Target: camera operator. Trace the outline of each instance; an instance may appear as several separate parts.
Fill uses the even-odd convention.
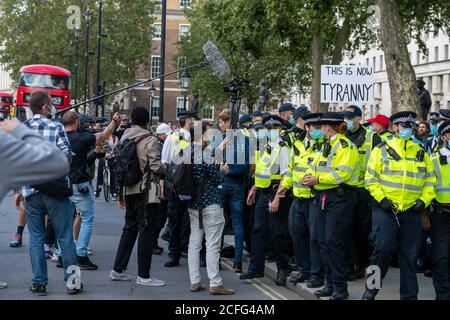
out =
[[[94,191],[91,183],[91,179],[87,171],[88,167],[88,154],[98,145],[100,145],[111,137],[114,131],[118,126],[120,118],[120,114],[116,112],[111,123],[100,133],[82,132],[80,116],[71,110],[63,115],[62,122],[64,125],[71,145],[74,153],[76,154],[72,161],[69,177],[73,186],[74,195],[70,198],[80,212],[81,226],[76,248],[77,254],[77,265],[83,270],[95,270],[99,268],[88,259],[88,247],[92,230],[95,213],[94,206]]]

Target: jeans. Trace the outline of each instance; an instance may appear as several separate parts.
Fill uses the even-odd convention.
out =
[[[265,265],[265,254],[270,243],[273,249],[273,253],[275,257],[278,270],[288,270],[289,265],[288,217],[290,197],[281,198],[279,208],[276,213],[269,213],[269,203],[274,197],[275,193],[265,191],[260,193],[256,204],[254,230],[253,229],[251,260],[248,270],[257,273],[263,274]]]
[[[77,262],[74,242],[73,237],[73,214],[74,210],[73,205],[69,198],[57,199],[50,197],[40,192],[26,198],[26,208],[27,224],[30,234],[30,249],[29,249],[33,275],[32,281],[33,285],[41,284],[48,285],[47,264],[44,247],[45,237],[45,214],[51,219],[61,251],[64,270],[64,280],[67,280],[70,274],[66,273],[68,266],[76,266]]]
[[[138,273],[139,277],[147,279],[150,277],[150,273],[152,258],[153,243],[157,235],[158,222],[160,218],[160,204],[146,204],[144,194],[134,194],[125,196],[126,205],[125,223],[117,251],[113,270],[120,273],[127,269],[128,263],[137,238],[138,240],[137,254],[138,258]]]
[[[378,206],[374,206],[372,218],[372,232],[369,239],[374,248],[371,260],[371,265],[376,265],[380,267],[381,273],[381,279],[383,279],[387,273],[391,256],[398,246],[400,257],[400,292],[401,300],[417,300],[418,286],[416,271],[416,266],[422,237],[421,222],[420,214],[412,210],[408,210],[398,214],[400,228],[392,212],[386,212]]]
[[[199,229],[199,211],[197,210],[189,209],[190,221],[190,227],[191,229],[189,242],[188,261],[190,280],[191,284],[201,283],[200,270],[200,253],[202,246],[203,238],[206,237],[206,262],[208,278],[210,279],[210,287],[217,287],[222,285],[222,279],[219,273],[219,266],[221,239],[225,223],[225,221],[222,208],[217,204],[213,204],[202,210],[203,222],[203,229]]]
[[[431,214],[432,234],[432,269],[433,283],[435,288],[437,300],[450,300],[450,268],[449,264],[450,236],[450,214],[436,213]]]
[[[224,182],[219,188],[219,197],[222,202],[222,206],[228,205],[229,209],[230,208],[235,241],[235,263],[242,263],[242,257],[244,238],[244,227],[243,222],[244,204],[244,200],[245,190],[244,185],[238,183]]]
[[[94,192],[91,182],[87,182],[79,184],[73,184],[73,196],[69,198],[75,205],[80,212],[81,224],[76,250],[77,256],[83,257],[87,257],[87,248],[89,244],[93,227],[94,219],[95,215],[94,200],[95,199]],[[80,193],[78,189],[80,187],[88,189],[88,193],[84,194]]]
[[[315,203],[313,207],[314,214],[317,219],[316,224],[322,262],[327,266],[327,281],[333,285],[333,290],[339,293],[347,290],[347,276],[345,271],[346,261],[345,257],[350,238],[352,213],[354,209],[356,196],[353,190],[345,189],[343,194],[338,194],[336,189],[318,192]],[[321,198],[324,193],[326,196],[324,211],[319,206],[320,201],[316,200]]]

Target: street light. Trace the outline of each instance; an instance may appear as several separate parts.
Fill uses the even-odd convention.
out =
[[[186,70],[182,73],[181,78],[181,88],[184,94],[184,100],[183,107],[184,105],[184,110],[186,110],[187,96],[188,91],[190,83],[190,78],[191,78],[190,74],[188,70]]]
[[[90,22],[92,17],[92,13],[88,8],[86,12],[84,12],[83,16],[86,22],[86,26],[85,47],[85,69],[84,90],[84,101],[88,100],[87,88],[88,86],[88,74],[89,54],[90,54],[89,49],[89,38]],[[86,113],[86,103],[84,106],[84,113]]]
[[[138,98],[138,96],[136,92],[137,91],[133,91],[132,95],[133,107],[134,108],[136,107],[136,103]]]
[[[156,89],[152,81],[150,88],[147,90],[149,90],[150,104],[150,121],[150,125],[152,125],[152,118],[153,104],[153,100],[155,96],[156,92]]]

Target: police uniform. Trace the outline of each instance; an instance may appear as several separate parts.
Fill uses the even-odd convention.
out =
[[[374,147],[381,142],[380,136],[374,132],[365,128],[361,124],[356,131],[352,132],[348,130],[346,135],[355,145],[358,149],[360,164],[359,178],[356,189],[356,204],[353,212],[352,227],[352,239],[347,251],[348,275],[350,277],[363,278],[365,274],[365,270],[368,265],[371,252],[370,244],[368,239],[371,229],[371,217],[372,211],[371,204],[372,200],[369,192],[364,187],[364,178],[367,164],[370,154]],[[357,106],[353,105],[345,109],[344,116],[348,118],[361,117],[362,113],[361,109]]]
[[[382,279],[386,276],[392,252],[398,247],[400,254],[400,290],[401,300],[417,299],[418,287],[416,273],[416,265],[422,236],[420,212],[427,207],[435,196],[434,187],[436,181],[431,160],[426,152],[409,138],[407,130],[415,126],[414,120],[417,115],[413,112],[404,111],[395,114],[390,117],[393,124],[401,124],[405,128],[399,134],[402,138],[395,136],[389,142],[384,141],[373,150],[369,160],[365,178],[366,187],[375,200],[372,217],[372,231],[370,238],[374,250],[371,259],[371,265],[377,265],[381,270]],[[363,296],[365,300],[373,300],[378,292],[376,288],[367,288]]]
[[[376,116],[367,120],[367,123],[371,124],[372,123],[377,123],[387,129],[385,129],[378,133],[379,137],[383,140],[389,140],[392,138],[392,134],[391,132],[387,130],[389,128],[390,122],[389,118],[381,114],[374,115]]]
[[[434,284],[437,300],[450,300],[450,281],[449,277],[450,271],[449,263],[450,241],[450,148],[448,144],[431,155],[431,158],[437,179],[436,194],[436,198],[433,202],[433,210],[431,214],[432,236],[432,248],[431,252],[433,284]],[[446,120],[439,128],[439,135],[441,136],[450,131],[450,120]]]
[[[252,238],[251,260],[248,268],[248,272],[241,275],[240,279],[250,279],[263,276],[265,265],[265,255],[270,241],[275,257],[278,270],[277,285],[284,285],[288,274],[289,264],[288,218],[289,204],[289,197],[282,198],[280,202],[279,208],[276,213],[269,213],[269,205],[275,196],[282,176],[287,173],[289,162],[289,149],[279,137],[275,140],[270,141],[266,147],[257,152],[255,156],[256,167],[255,170],[255,186],[260,192],[255,207],[255,213],[254,226]],[[282,127],[282,118],[272,115],[263,119],[263,122],[266,127],[271,126]]]
[[[283,127],[281,131],[280,136],[282,139],[287,145],[290,149],[292,147],[294,139],[294,134],[293,130],[295,126],[295,122],[294,117],[293,115],[289,121],[286,121],[282,119],[281,119]],[[291,111],[295,114],[295,109],[291,103],[283,103],[279,108],[279,114],[286,111]]]
[[[190,220],[188,210],[188,204],[191,199],[190,196],[180,195],[172,196],[166,193],[166,197],[168,198],[168,207],[167,212],[169,232],[169,238],[168,255],[169,259],[165,264],[166,267],[173,267],[179,265],[179,261],[182,251],[187,249],[190,233]],[[187,135],[179,132],[174,132],[171,137],[168,153],[169,151],[171,154],[171,162],[179,163],[186,157],[191,157],[191,141],[186,139]],[[197,111],[191,110],[179,112],[179,119],[191,117],[196,117]],[[166,138],[166,143],[168,142]]]
[[[318,184],[313,186],[316,192],[315,205],[312,214],[316,216],[318,220],[316,224],[320,249],[321,259],[326,268],[327,282],[324,288],[315,292],[316,296],[331,296],[330,299],[340,300],[348,298],[347,283],[347,277],[345,272],[346,260],[346,248],[350,239],[352,213],[355,205],[356,195],[354,191],[359,181],[359,155],[356,147],[344,134],[338,133],[326,141],[321,153],[317,153],[307,172],[318,178]],[[339,125],[344,122],[344,116],[340,113],[328,112],[323,114],[320,124]]]
[[[292,189],[294,197],[289,213],[289,229],[293,242],[294,256],[300,272],[293,282],[303,282],[308,280],[308,288],[316,288],[323,285],[323,273],[318,238],[316,233],[312,234],[315,218],[310,212],[314,205],[315,193],[312,188],[302,185],[301,181],[306,174],[317,153],[321,152],[323,145],[323,138],[314,141],[310,136],[305,136],[302,140],[298,139],[294,141],[294,144],[291,150],[291,157],[288,172],[283,180],[282,185],[285,189]],[[303,117],[305,125],[310,124],[314,125],[319,123],[323,113],[307,113]]]

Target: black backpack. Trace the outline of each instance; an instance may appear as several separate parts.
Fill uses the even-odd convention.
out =
[[[186,163],[182,162],[178,163],[173,161],[169,164],[168,169],[165,175],[164,188],[164,193],[168,198],[169,200],[173,200],[178,199],[178,195],[190,197],[192,201],[198,197],[199,191],[197,185],[194,180],[192,167],[193,159],[193,148],[191,148],[191,163]]]
[[[143,177],[143,173],[140,167],[139,159],[137,153],[137,144],[151,135],[149,134],[144,134],[144,135],[134,139],[126,139],[119,144],[116,148],[115,156],[116,164],[116,180],[121,190],[124,187],[130,187],[135,185],[141,181]]]

